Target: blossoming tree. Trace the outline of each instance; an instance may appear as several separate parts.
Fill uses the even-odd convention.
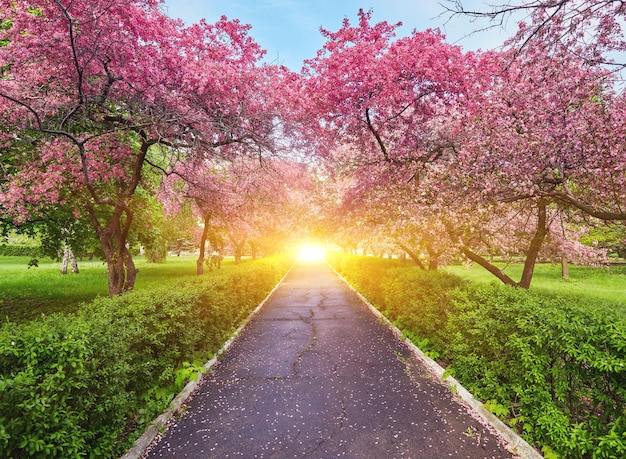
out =
[[[3,212],[19,222],[27,213],[43,209],[50,203],[63,203],[71,206],[77,214],[87,214],[100,240],[107,264],[110,296],[133,288],[137,272],[127,246],[127,238],[133,219],[133,196],[142,183],[143,169],[148,165],[166,171],[168,162],[188,159],[190,154],[215,155],[222,146],[239,142],[255,142],[259,107],[264,101],[248,84],[255,79],[256,63],[262,55],[260,48],[246,35],[249,28],[223,18],[213,25],[202,22],[187,28],[164,15],[157,0],[105,0],[83,1],[43,0],[35,7],[9,0],[0,2],[0,9],[5,14],[0,61],[3,77],[0,81],[0,115],[3,151],[11,151],[14,162],[10,179],[3,182],[0,191]]]

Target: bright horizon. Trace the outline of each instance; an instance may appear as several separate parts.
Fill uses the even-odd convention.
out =
[[[461,46],[466,51],[495,49],[502,45],[505,39],[513,35],[517,29],[516,21],[509,18],[504,29],[497,27],[482,31],[476,31],[490,25],[485,21],[473,21],[467,17],[455,17],[451,19],[438,1],[390,0],[320,0],[315,2],[299,0],[235,0],[226,2],[215,0],[166,0],[163,9],[169,16],[182,19],[186,24],[196,23],[203,18],[214,24],[223,14],[230,19],[239,19],[242,23],[252,25],[250,35],[267,53],[265,57],[266,62],[284,65],[294,71],[300,71],[303,60],[313,58],[325,41],[319,31],[320,27],[333,31],[340,28],[345,17],[353,24],[357,24],[357,13],[360,8],[373,11],[373,22],[404,23],[397,31],[397,36],[407,36],[414,30],[439,29],[446,37],[447,42]],[[474,10],[489,11],[489,4],[482,0],[464,0],[463,5]]]

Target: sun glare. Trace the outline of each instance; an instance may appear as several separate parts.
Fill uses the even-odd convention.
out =
[[[306,245],[302,246],[299,252],[299,259],[303,261],[322,261],[325,257],[325,251],[322,246],[318,245],[310,244],[312,245]]]

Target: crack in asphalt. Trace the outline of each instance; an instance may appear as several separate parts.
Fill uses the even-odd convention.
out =
[[[301,317],[300,320],[311,327],[311,341],[307,347],[296,356],[296,360],[292,365],[292,370],[296,378],[299,374],[298,366],[299,367],[306,354],[312,351],[315,347],[317,343],[317,327],[313,319],[315,315],[313,309],[309,309],[309,317]]]
[[[307,456],[315,453],[325,444],[335,439],[343,430],[345,424],[347,420],[347,405],[345,399],[341,397],[340,402],[340,413],[338,417],[337,416],[338,425],[327,437],[321,438],[318,443],[307,450],[303,452],[303,456]]]

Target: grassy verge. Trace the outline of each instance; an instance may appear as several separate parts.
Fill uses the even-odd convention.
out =
[[[603,268],[597,268],[578,266],[569,266],[569,279],[562,279],[560,265],[544,264],[538,264],[535,269],[535,273],[530,290],[536,293],[549,296],[557,296],[575,301],[585,299],[600,309],[607,308],[618,312],[626,318],[626,266],[618,266]],[[441,269],[474,282],[482,284],[501,283],[483,268],[477,265],[467,266],[448,266]],[[500,268],[515,280],[520,279],[523,267],[520,263],[515,264],[500,264]]]
[[[12,257],[0,256],[0,321],[25,322],[37,318],[44,314],[51,314],[59,312],[75,312],[82,303],[88,302],[99,296],[108,296],[106,267],[102,261],[79,261],[80,274],[59,275],[61,263],[48,259],[40,259],[38,267],[27,268],[30,257]],[[184,279],[192,279],[196,277],[196,256],[183,256],[181,257],[168,257],[166,263],[160,264],[149,263],[142,257],[137,257],[135,263],[139,270],[135,290],[147,289]],[[234,267],[233,259],[225,259],[222,268],[226,272]],[[212,274],[206,271],[207,277]]]

